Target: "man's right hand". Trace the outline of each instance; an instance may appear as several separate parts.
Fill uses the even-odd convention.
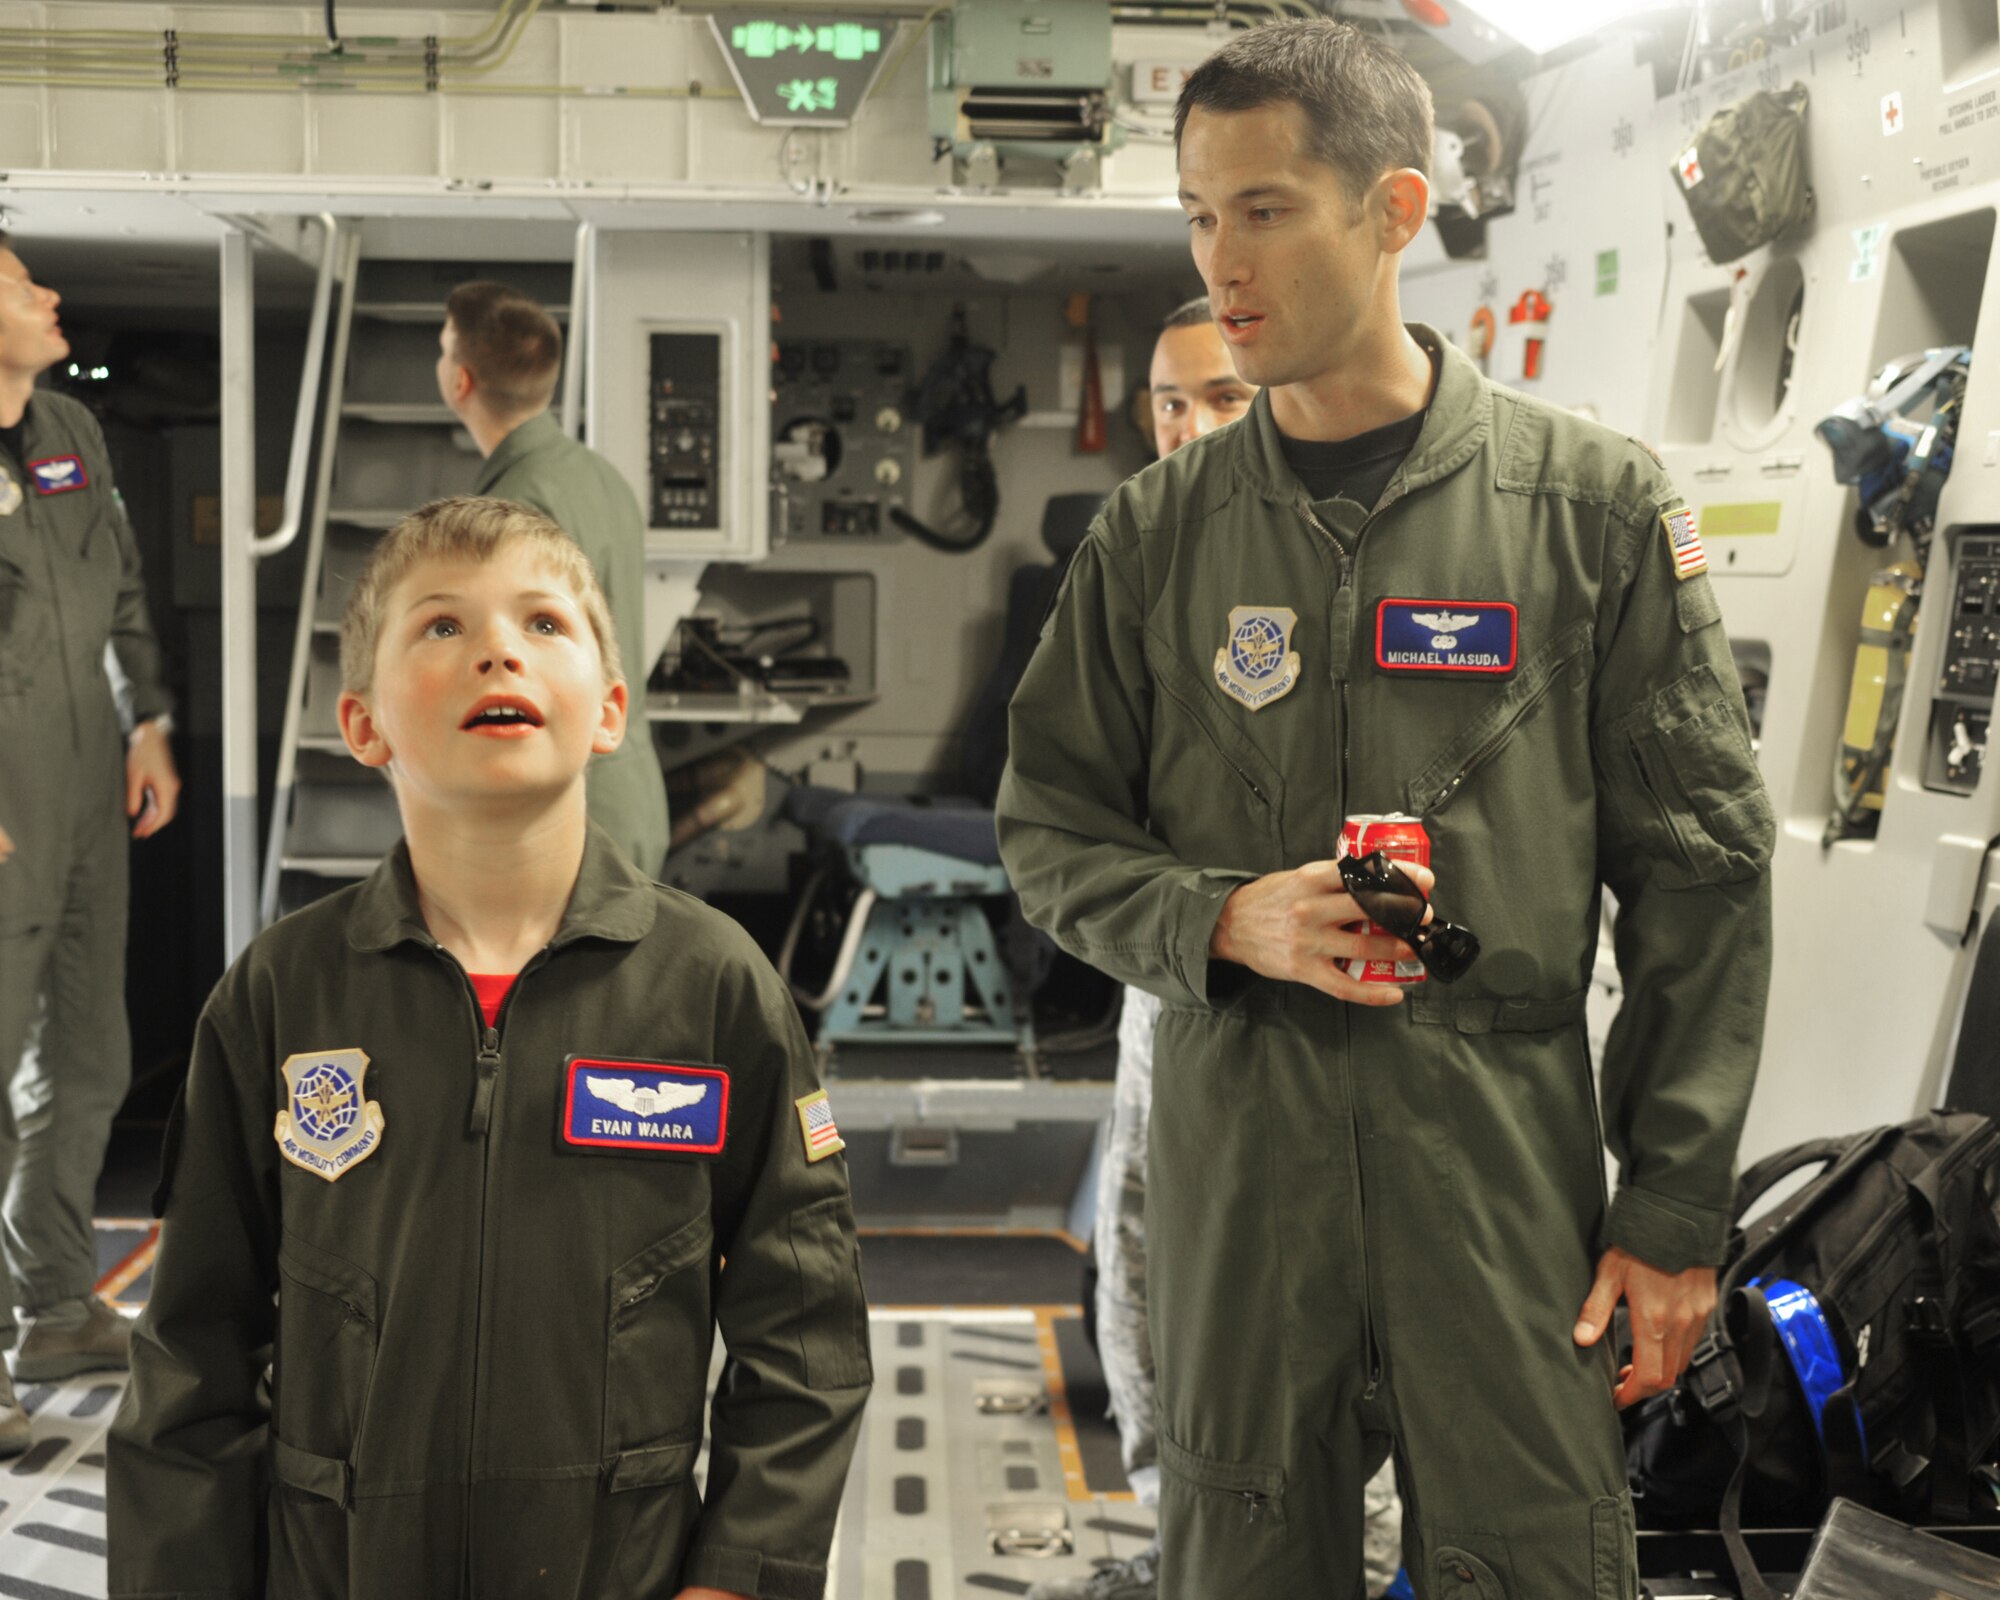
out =
[[[1366,915],[1344,889],[1337,862],[1328,860],[1258,878],[1234,890],[1225,902],[1210,939],[1210,957],[1235,962],[1268,977],[1307,984],[1345,1002],[1375,1006],[1402,1004],[1405,992],[1399,984],[1357,982],[1335,963],[1352,958],[1407,962],[1416,958],[1407,944],[1390,936],[1369,934],[1353,924],[1366,924]],[[1410,863],[1397,863],[1429,894],[1435,876],[1428,870]]]
[[[0,864],[5,864],[14,852],[15,846],[4,828],[0,828]]]

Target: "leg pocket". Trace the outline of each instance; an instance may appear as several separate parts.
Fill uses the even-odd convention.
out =
[[[1224,1461],[1194,1453],[1163,1433],[1158,1441],[1162,1477],[1159,1515],[1166,1591],[1176,1596],[1240,1595],[1275,1598],[1297,1592],[1291,1581],[1285,1498],[1286,1472],[1277,1465]]]
[[[1638,1600],[1635,1515],[1630,1494],[1598,1499],[1592,1506],[1591,1533],[1595,1600]]]
[[[712,1340],[710,1264],[714,1237],[707,1212],[630,1258],[608,1279],[607,1350],[602,1452],[613,1463],[629,1452],[654,1453],[653,1447],[701,1437],[701,1410]]]
[[[592,1530],[591,1551],[583,1580],[576,1592],[593,1600],[652,1600],[679,1592],[679,1575],[702,1505],[688,1474],[695,1447],[689,1445],[678,1478],[627,1488],[612,1484],[612,1491],[599,1497]]]
[[[1435,1594],[1442,1600],[1508,1600],[1508,1591],[1497,1574],[1484,1560],[1457,1545],[1445,1544],[1438,1548],[1434,1557]]]
[[[348,1531],[349,1515],[337,1502],[281,1482],[272,1488],[268,1504],[269,1554],[265,1593],[291,1600],[333,1599],[349,1595]]]

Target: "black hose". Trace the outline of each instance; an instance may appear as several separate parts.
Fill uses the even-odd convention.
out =
[[[328,44],[333,51],[338,52],[343,48],[337,31],[336,14],[336,0],[325,0],[325,27]]]
[[[999,498],[997,476],[985,448],[966,445],[962,451],[959,475],[959,486],[963,509],[976,523],[975,532],[963,538],[953,538],[941,533],[900,507],[891,507],[888,519],[897,527],[931,548],[950,554],[967,553],[981,546],[990,536],[997,521]]]

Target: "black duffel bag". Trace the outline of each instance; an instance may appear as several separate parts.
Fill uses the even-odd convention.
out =
[[[1630,1410],[1625,1418],[1628,1466],[1641,1528],[1721,1527],[1748,1597],[1767,1594],[1741,1538],[1742,1527],[1813,1527],[1836,1495],[1917,1524],[2000,1522],[2000,1479],[1993,1464],[2000,1437],[2000,1128],[1982,1115],[1942,1112],[1898,1126],[1804,1144],[1771,1156],[1742,1174],[1736,1198],[1737,1235],[1718,1282],[1718,1306],[1687,1373],[1673,1390]],[[1745,1228],[1742,1220],[1781,1179],[1812,1166],[1823,1170]]]

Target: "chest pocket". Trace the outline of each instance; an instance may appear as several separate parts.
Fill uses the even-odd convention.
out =
[[[1517,736],[1568,671],[1587,654],[1593,635],[1593,623],[1585,618],[1569,625],[1546,642],[1521,668],[1508,687],[1453,736],[1446,747],[1406,785],[1407,811],[1428,817],[1451,802],[1469,779]]]
[[[1150,759],[1148,805],[1156,833],[1192,861],[1208,856],[1233,866],[1275,870],[1283,865],[1280,826],[1283,782],[1273,765],[1242,733],[1222,720],[1211,702],[1218,697],[1155,637],[1147,636],[1147,657],[1161,698],[1155,710]],[[1265,859],[1242,860],[1245,843],[1261,844]]]
[[[6,555],[0,555],[0,696],[20,693],[32,686],[34,665],[44,647],[47,629],[46,604],[30,585],[28,572]]]
[[[373,1371],[378,1335],[378,1284],[365,1269],[288,1233],[279,1252],[278,1350],[274,1368],[274,1431],[295,1462],[316,1464],[328,1477],[344,1482],[360,1433]],[[338,1499],[316,1480],[309,1486]]]
[[[705,1212],[630,1258],[610,1276],[603,1427],[604,1449],[616,1487],[636,1487],[685,1474],[701,1432],[701,1412],[711,1347],[711,1262],[713,1235],[709,1213]]]

